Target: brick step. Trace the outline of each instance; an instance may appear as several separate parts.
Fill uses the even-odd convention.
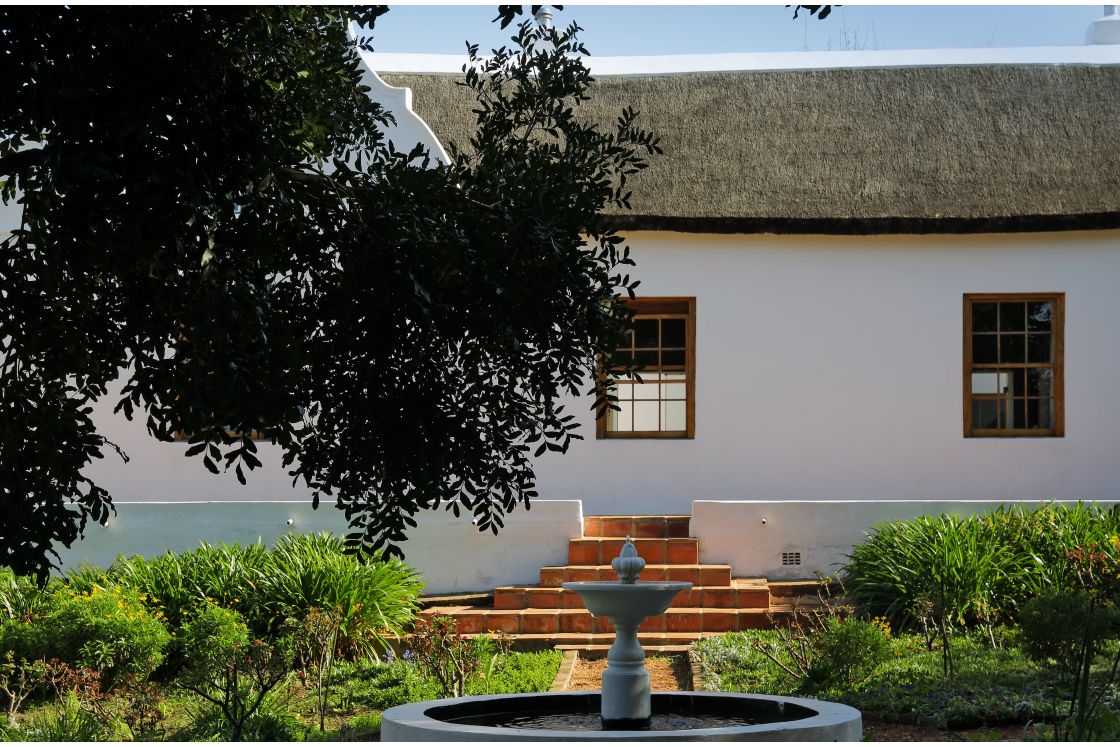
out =
[[[560,633],[556,634],[523,634],[516,637],[513,642],[513,649],[521,651],[548,649],[586,648],[607,651],[614,640],[614,634],[584,633]],[[652,652],[661,647],[681,647],[686,648],[699,639],[721,635],[717,633],[658,633],[638,632],[638,639],[647,653]],[[490,637],[495,637],[499,634],[486,634]]]
[[[584,517],[583,532],[585,537],[638,538],[683,538],[689,536],[690,515],[600,515]]]
[[[556,644],[555,649],[562,651],[577,651],[582,659],[593,660],[607,658],[611,644]],[[657,645],[647,645],[643,646],[644,651],[647,656],[658,655],[676,655],[687,654],[691,647],[690,643],[681,643],[679,644]]]
[[[633,538],[633,543],[638,554],[649,564],[676,564],[693,565],[699,563],[699,541],[695,538],[682,537],[678,538]],[[625,542],[625,538],[592,537],[573,539],[569,541],[568,563],[572,565],[609,565],[614,558],[618,557]]]
[[[673,600],[671,607],[747,608],[766,607],[770,605],[770,594],[766,585],[733,585],[727,586],[696,586],[690,590],[680,592]],[[498,610],[516,610],[530,608],[584,609],[584,604],[576,592],[562,589],[531,586],[505,586],[494,589],[492,607]],[[469,606],[485,606],[477,603]]]
[[[698,586],[731,586],[731,565],[714,564],[676,565],[658,564],[647,564],[639,577],[641,581],[686,581]],[[547,566],[540,569],[540,587],[558,587],[569,581],[618,581],[618,575],[610,565],[590,565],[586,566]]]
[[[518,610],[497,610],[490,608],[466,607],[435,607],[421,613],[429,616],[444,615],[455,618],[460,633],[470,635],[492,631],[514,635],[529,634],[583,633],[613,633],[614,629],[608,618],[596,618],[584,609],[556,609],[534,608]],[[638,631],[651,633],[706,632],[723,632],[771,628],[771,608],[695,608],[670,608],[666,613],[645,619]]]
[[[769,583],[773,595],[783,597],[816,596],[822,584],[819,580],[807,580],[773,581]]]

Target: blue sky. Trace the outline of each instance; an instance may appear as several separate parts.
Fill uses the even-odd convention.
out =
[[[555,15],[558,23],[578,22],[585,30],[581,37],[593,55],[632,55],[849,49],[963,48],[1082,45],[1087,26],[1103,14],[1101,5],[1028,6],[932,6],[842,5],[823,22],[804,14],[793,21],[792,10],[779,4],[766,6],[580,5],[567,4]],[[496,14],[497,3],[474,5],[396,5],[379,21],[373,38],[376,52],[460,53],[468,39],[487,49],[505,43],[509,35],[490,22]]]

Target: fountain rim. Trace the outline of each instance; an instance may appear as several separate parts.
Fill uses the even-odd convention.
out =
[[[691,696],[698,699],[727,701],[742,700],[779,702],[802,707],[814,712],[812,716],[788,721],[740,726],[706,728],[685,730],[638,730],[586,731],[479,726],[440,720],[427,714],[432,709],[460,705],[507,700],[576,701],[601,694],[599,690],[471,696],[401,704],[382,713],[382,724],[392,724],[413,732],[420,729],[424,738],[439,742],[441,735],[455,734],[468,736],[469,741],[633,741],[642,740],[677,741],[686,737],[690,740],[705,737],[719,739],[740,734],[783,732],[798,732],[835,727],[863,718],[859,711],[843,704],[807,698],[758,694],[685,691],[680,692],[660,691],[653,693],[654,697],[661,695]]]

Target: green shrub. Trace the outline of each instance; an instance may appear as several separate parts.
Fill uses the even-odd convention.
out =
[[[113,583],[145,593],[152,609],[164,614],[170,628],[175,631],[189,611],[204,600],[240,612],[253,631],[264,637],[279,635],[289,619],[303,619],[311,609],[339,610],[343,618],[338,639],[339,652],[348,656],[375,656],[387,646],[387,639],[399,637],[412,621],[424,581],[408,566],[397,560],[365,561],[347,552],[343,539],[325,534],[286,536],[268,550],[260,545],[203,545],[180,554],[170,552],[148,559],[138,556],[118,558],[102,576],[94,569],[78,569],[67,579],[73,587],[83,591],[95,584]]]
[[[257,607],[259,602],[256,593],[267,551],[260,545],[212,545],[204,543],[198,547],[182,553],[167,552],[152,558],[120,556],[105,573],[110,581],[146,594],[153,609],[163,612],[172,629],[177,629],[183,620],[183,615],[204,600],[209,600],[224,607],[241,611],[258,632],[264,632],[263,623],[259,626],[255,623],[260,617]],[[67,579],[70,584],[79,588],[88,581],[85,575],[72,573]]]
[[[1035,661],[1055,666],[1067,676],[1072,676],[1077,670],[1087,637],[1095,649],[1099,649],[1099,643],[1109,637],[1115,636],[1120,617],[1115,607],[1101,607],[1093,605],[1089,593],[1083,591],[1050,592],[1030,600],[1023,605],[1021,616],[1021,646],[1025,653]]]
[[[352,658],[360,656],[375,657],[389,646],[388,638],[400,638],[413,620],[424,583],[413,569],[395,559],[364,562],[354,555],[346,553],[342,539],[325,533],[316,535],[286,536],[267,552],[257,591],[262,616],[273,630],[277,630],[288,618],[301,619],[313,608],[339,611],[341,618],[338,639],[339,652]]]
[[[987,626],[1014,618],[1026,600],[1049,589],[1073,589],[1077,584],[1076,570],[1066,555],[1082,546],[1112,547],[1108,539],[1120,532],[1120,508],[1078,503],[1072,506],[1049,504],[1027,512],[1018,506],[1002,508],[976,516],[961,518],[949,515],[892,522],[876,526],[864,542],[854,547],[841,574],[852,600],[873,615],[884,615],[898,628],[918,626],[928,629],[943,621],[950,629],[979,623]]]
[[[869,677],[890,655],[889,629],[881,620],[870,622],[852,617],[843,619],[831,618],[825,623],[824,628],[813,633],[811,642],[815,655],[803,687],[811,692],[830,686],[854,687]]]
[[[48,599],[37,605],[35,616],[28,620],[9,620],[0,624],[0,648],[26,660],[54,659],[98,672],[104,689],[109,690],[124,679],[144,680],[162,661],[170,636],[158,617],[149,611],[141,594],[118,586],[106,587],[95,585],[83,593],[68,587],[56,587]]]
[[[206,603],[190,614],[180,633],[186,664],[179,680],[180,686],[204,699],[220,712],[223,722],[228,728],[223,737],[232,741],[239,741],[249,736],[254,720],[271,692],[288,680],[293,659],[290,641],[282,638],[269,643],[254,637],[240,614],[210,603]]]
[[[42,609],[46,604],[57,585],[56,581],[42,587],[33,577],[16,575],[8,568],[0,568],[0,620],[30,620],[40,615]]]

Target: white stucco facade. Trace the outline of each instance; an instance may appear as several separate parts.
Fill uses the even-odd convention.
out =
[[[577,405],[588,440],[574,443],[568,455],[542,458],[538,472],[542,497],[579,496],[590,514],[631,510],[688,512],[692,500],[906,500],[1115,499],[1120,497],[1120,477],[1113,466],[1120,451],[1120,398],[1110,395],[1120,353],[1113,341],[1120,321],[1120,231],[1045,234],[851,237],[731,236],[660,233],[629,234],[643,293],[651,296],[696,296],[696,423],[694,440],[595,440],[592,414]],[[1058,438],[964,438],[963,433],[963,294],[1049,292],[1066,293],[1065,358],[1066,434]]]
[[[540,501],[513,514],[497,539],[446,513],[425,516],[405,547],[409,561],[424,573],[430,593],[471,590],[535,581],[539,566],[565,562],[567,538],[581,535],[583,514],[691,513],[705,562],[731,562],[736,574],[804,577],[813,570],[828,571],[878,521],[940,511],[970,511],[1011,500],[1119,500],[1120,402],[1113,383],[1120,368],[1120,349],[1114,343],[1120,316],[1120,230],[1048,233],[844,236],[699,234],[644,231],[627,233],[643,295],[696,298],[695,437],[690,439],[597,440],[589,398],[568,403],[585,436],[564,455],[547,454],[536,463]],[[110,450],[87,474],[116,498],[119,513],[106,528],[89,527],[87,540],[63,554],[64,565],[110,562],[118,552],[151,554],[207,541],[269,542],[287,531],[346,531],[342,515],[328,502],[313,513],[307,489],[292,485],[276,447],[260,443],[261,466],[242,487],[231,474],[210,475],[197,458],[184,459],[187,443],[160,443],[148,436],[142,417],[130,422],[111,412],[118,398],[115,390],[95,406],[94,419],[102,433],[132,457],[125,464]],[[1037,438],[966,438],[963,434],[963,297],[965,293],[1065,293],[1065,436]],[[409,90],[388,86],[371,72],[364,81],[397,119],[390,136],[400,151],[424,141],[441,160],[447,157],[428,125],[411,111]],[[898,65],[901,53],[847,54],[840,58],[755,60],[757,69]],[[1120,51],[1097,49],[1015,52],[1026,63],[1116,64]],[[741,55],[717,59],[664,60],[648,72],[742,69]],[[450,62],[374,56],[392,70],[447,70]],[[782,568],[777,560],[786,548],[804,553],[801,569]],[[637,72],[633,60],[603,60],[599,72]],[[975,51],[955,64],[989,64],[994,50]],[[12,205],[0,212],[0,231],[12,228],[19,214]],[[945,55],[930,52],[911,64],[946,64]]]

